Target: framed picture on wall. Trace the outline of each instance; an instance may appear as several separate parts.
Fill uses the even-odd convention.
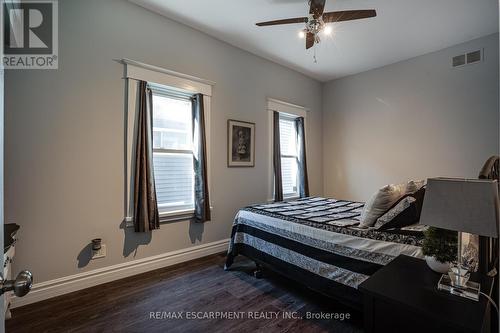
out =
[[[255,167],[255,123],[233,120],[229,119],[228,122],[228,167]]]

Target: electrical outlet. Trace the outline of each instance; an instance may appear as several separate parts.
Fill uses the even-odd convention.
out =
[[[106,256],[106,246],[105,244],[101,244],[101,249],[96,251],[92,250],[92,255],[91,259],[95,259],[102,258]]]

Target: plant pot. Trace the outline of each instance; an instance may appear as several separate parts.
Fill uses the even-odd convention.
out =
[[[444,274],[448,272],[451,265],[451,263],[449,262],[442,262],[438,261],[435,257],[431,256],[425,256],[425,259],[428,266],[435,272]]]

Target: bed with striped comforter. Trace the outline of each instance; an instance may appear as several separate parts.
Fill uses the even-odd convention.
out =
[[[418,257],[422,257],[421,247],[424,234],[417,228],[406,228],[395,230],[382,231],[356,228],[364,203],[317,197],[309,197],[291,201],[250,206],[240,210],[235,216],[225,269],[231,268],[235,256],[241,254],[311,288],[357,307],[362,304],[361,296],[356,287],[379,269],[401,254]]]

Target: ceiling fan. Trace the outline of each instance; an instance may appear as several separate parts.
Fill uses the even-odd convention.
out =
[[[301,17],[277,20],[264,22],[256,23],[257,26],[267,26],[300,23],[305,23],[305,27],[303,31],[301,31],[301,35],[305,35],[306,39],[306,49],[308,49],[320,42],[320,38],[319,33],[326,28],[326,23],[354,20],[373,17],[377,16],[375,10],[353,10],[329,12],[324,13],[324,9],[326,0],[309,0],[310,9],[308,17]]]

